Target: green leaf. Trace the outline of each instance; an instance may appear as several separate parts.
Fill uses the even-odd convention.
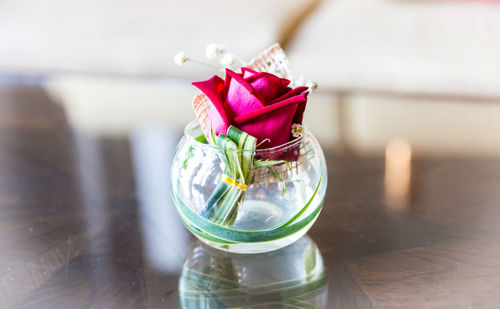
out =
[[[246,243],[267,242],[283,238],[291,235],[301,230],[316,219],[322,208],[324,197],[323,195],[316,208],[307,216],[300,220],[296,221],[306,207],[310,205],[317,194],[322,181],[320,181],[316,189],[304,208],[291,220],[284,224],[271,230],[251,231],[243,231],[234,229],[216,224],[200,216],[194,212],[180,200],[179,196],[173,191],[172,196],[183,221],[190,230],[194,229],[198,229],[200,238],[204,238],[214,243]]]
[[[221,152],[223,153],[225,158],[226,172],[230,176],[235,179],[241,181],[243,173],[242,173],[237,150],[239,150],[235,142],[228,137],[222,134],[219,134],[216,139],[216,142],[219,147],[222,148]]]
[[[225,166],[224,171],[225,175],[243,184],[247,184],[253,162],[254,151],[256,143],[256,139],[244,132],[230,125],[227,134],[229,135],[220,134],[216,137],[211,127],[210,136],[213,144],[218,147],[218,154]],[[203,217],[209,219],[216,224],[223,225],[233,225],[237,217],[238,206],[244,197],[244,191],[227,183],[221,181],[207,201],[204,208],[200,214]]]
[[[283,196],[286,199],[288,199],[289,192],[285,182],[282,178],[280,174],[272,167],[275,165],[284,164],[288,165],[287,166],[289,170],[291,167],[289,162],[285,160],[260,160],[256,159],[255,161],[254,159],[254,165],[258,167],[266,167],[281,184]]]
[[[244,183],[247,183],[248,178],[253,165],[253,161],[254,151],[256,147],[257,139],[254,137],[240,130],[233,126],[229,126],[227,133],[227,136],[236,143],[239,150],[239,158],[242,169],[242,178],[244,179]]]
[[[225,195],[230,189],[230,185],[226,183],[221,181],[222,182],[219,182],[211,195],[208,199],[206,203],[204,208],[200,214],[202,217],[207,218],[212,218],[217,210],[220,203],[219,202]]]
[[[204,134],[202,134],[194,139],[196,140],[196,141],[207,144],[208,142]]]
[[[286,185],[286,184],[279,173],[271,166],[267,166],[267,168],[280,183],[282,190],[282,194],[284,198],[288,200],[288,195],[289,195],[287,186]]]
[[[255,166],[260,167],[266,167],[280,164],[285,163],[290,170],[290,164],[288,161],[284,160],[261,160],[255,159],[254,162]]]
[[[285,223],[278,228],[282,228],[287,226],[291,224],[299,218],[307,209],[311,203],[313,199],[311,198],[305,205],[295,216]],[[313,197],[317,194],[318,191],[321,184],[323,175],[321,175],[317,186],[314,192]]]

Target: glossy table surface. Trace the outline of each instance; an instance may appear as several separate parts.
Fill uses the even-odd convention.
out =
[[[325,149],[329,175],[329,186],[323,211],[307,236],[288,248],[265,255],[232,255],[204,247],[189,234],[179,220],[169,195],[168,168],[177,136],[146,130],[123,137],[98,137],[73,130],[69,125],[62,107],[54,102],[37,86],[1,85],[0,93],[0,308],[174,308],[181,307],[222,308],[229,306],[264,308],[395,308],[499,308],[500,302],[500,158],[415,157],[403,176],[387,169],[385,157],[365,157]],[[287,278],[291,278],[310,263],[309,253],[314,252],[317,263],[323,263],[326,278],[287,289],[275,288]],[[407,188],[390,190],[391,176],[405,183],[405,174],[410,178]],[[189,276],[188,268],[205,263],[197,277]],[[180,293],[179,286],[191,285],[190,295]]]

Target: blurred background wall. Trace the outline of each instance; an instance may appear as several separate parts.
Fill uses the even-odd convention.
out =
[[[0,81],[40,82],[48,93],[63,105],[73,126],[99,135],[127,135],[133,130],[146,125],[164,125],[180,132],[185,124],[194,117],[190,102],[196,92],[189,82],[209,77],[212,71],[190,63],[177,67],[172,58],[181,49],[194,58],[204,59],[204,47],[211,42],[222,43],[235,53],[248,60],[273,43],[281,42],[291,59],[294,71],[318,82],[318,91],[311,95],[306,115],[307,124],[324,146],[361,155],[381,154],[391,139],[398,137],[407,140],[415,154],[470,156],[496,156],[500,154],[500,30],[500,3],[495,1],[339,0],[261,0],[245,1],[213,0],[159,1],[155,0],[131,1],[0,0]]]

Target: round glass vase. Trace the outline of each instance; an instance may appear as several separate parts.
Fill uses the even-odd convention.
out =
[[[314,223],[322,208],[327,186],[327,173],[325,160],[320,145],[312,134],[305,129],[301,136],[285,144],[272,148],[251,150],[235,150],[217,147],[206,143],[205,137],[196,119],[186,126],[183,137],[179,143],[172,164],[171,173],[172,197],[178,212],[184,224],[195,236],[208,245],[223,250],[236,253],[260,253],[276,250],[292,243],[305,234]],[[241,184],[226,176],[226,165],[222,159],[225,154],[237,158],[250,157],[253,163],[246,184]],[[207,205],[211,205],[216,211],[207,215]],[[224,212],[224,221],[218,220],[217,213]]]

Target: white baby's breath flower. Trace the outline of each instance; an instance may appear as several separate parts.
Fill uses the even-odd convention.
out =
[[[310,80],[306,83],[306,87],[307,87],[312,91],[314,91],[318,86],[317,82],[315,81]]]
[[[292,125],[291,130],[292,136],[296,138],[302,136],[304,134],[304,130],[302,126],[302,125],[296,123]]]
[[[220,63],[225,67],[230,67],[234,65],[235,64],[236,56],[230,53],[225,53],[220,60]]]
[[[206,46],[206,57],[209,59],[222,56],[225,54],[226,50],[225,46],[224,46],[220,44],[212,43]]]
[[[185,62],[189,60],[185,52],[181,51],[175,55],[174,60],[177,65],[182,66]]]

